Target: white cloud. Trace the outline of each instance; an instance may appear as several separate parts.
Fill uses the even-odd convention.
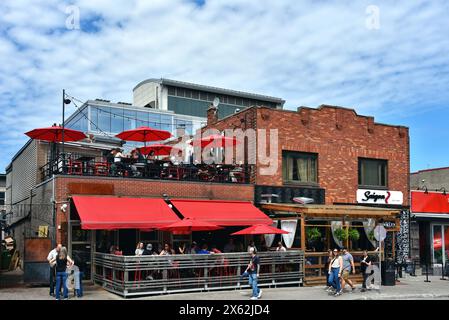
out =
[[[141,80],[152,77],[165,77],[282,97],[286,99],[288,109],[302,105],[315,106],[324,103],[355,107],[359,113],[400,120],[405,113],[423,112],[422,105],[439,107],[448,104],[449,61],[448,14],[448,1],[375,1],[358,1],[210,0],[200,7],[190,0],[79,1],[0,1],[0,101],[1,113],[0,147],[5,147],[9,158],[19,147],[10,144],[26,141],[22,133],[35,127],[48,125],[60,119],[60,97],[62,88],[82,99],[102,97],[115,101],[132,101],[132,87]],[[82,30],[65,30],[66,5],[79,6]],[[380,8],[380,30],[370,30],[365,27],[366,7],[373,4]],[[0,167],[4,167],[9,159],[0,159]]]

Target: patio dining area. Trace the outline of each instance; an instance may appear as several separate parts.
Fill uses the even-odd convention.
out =
[[[49,178],[53,175],[92,176],[108,177],[129,178],[174,180],[194,181],[223,183],[235,183],[244,184],[249,182],[252,165],[204,164],[174,163],[170,160],[147,160],[141,161],[131,158],[124,157],[118,162],[109,161],[106,156],[90,155],[70,153],[60,154],[54,159],[45,164],[41,169],[42,179]]]
[[[230,289],[240,289],[249,288],[248,280],[240,276],[246,268],[250,257],[246,251],[239,253],[224,253],[204,255],[198,254],[192,254],[161,256],[122,256],[100,253],[94,253],[94,268],[93,281],[107,290],[125,297],[183,292],[197,292]],[[298,286],[303,283],[304,271],[304,253],[299,250],[290,250],[285,252],[272,251],[259,253],[261,268],[259,283],[260,287]]]

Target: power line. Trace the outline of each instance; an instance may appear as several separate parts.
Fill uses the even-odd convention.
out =
[[[174,124],[166,122],[145,120],[135,117],[134,117],[118,114],[113,113],[102,109],[98,107],[94,107],[101,113],[105,113],[110,115],[117,119],[117,117],[121,118],[135,121],[153,123],[151,124],[170,126],[176,126],[180,124]],[[176,121],[180,121],[187,122],[187,124],[185,123],[182,125],[191,125],[193,128],[193,121],[186,120],[174,119]],[[66,94],[68,96],[79,102],[85,104],[82,101],[70,95]],[[124,114],[125,109],[126,108],[121,108]],[[75,104],[77,103],[74,103],[77,108],[81,108]],[[201,122],[201,125],[206,123],[205,122]],[[169,117],[173,117],[172,115],[168,115]],[[144,112],[150,114],[152,113],[146,112]]]

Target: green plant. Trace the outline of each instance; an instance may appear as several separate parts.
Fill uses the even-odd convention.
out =
[[[375,239],[374,234],[374,230],[371,230],[368,235],[368,239],[372,241]]]
[[[348,234],[350,239],[353,240],[357,241],[360,237],[360,234],[358,230],[356,229],[351,228],[350,230],[349,228]]]
[[[347,229],[339,228],[334,231],[334,234],[337,239],[341,241],[347,240],[349,236],[348,231]]]
[[[321,238],[321,234],[317,227],[310,227],[306,229],[306,236],[309,241],[313,241]]]

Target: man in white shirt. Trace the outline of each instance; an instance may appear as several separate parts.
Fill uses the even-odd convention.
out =
[[[55,268],[56,262],[50,263],[50,261],[51,261],[56,258],[62,247],[62,244],[57,244],[56,248],[50,251],[47,257],[47,261],[49,262],[50,269],[50,296],[54,296],[55,279],[56,275],[56,270]]]

